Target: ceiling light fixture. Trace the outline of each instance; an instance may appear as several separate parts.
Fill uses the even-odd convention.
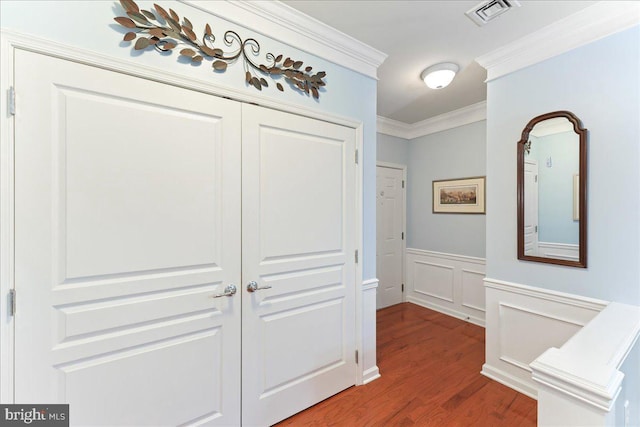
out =
[[[449,85],[454,78],[459,69],[458,65],[451,63],[440,63],[429,67],[421,73],[421,78],[430,89],[441,89]]]

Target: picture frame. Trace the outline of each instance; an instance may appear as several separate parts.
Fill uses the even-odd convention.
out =
[[[444,180],[434,180],[432,188],[433,209],[433,213],[483,214],[486,213],[485,205],[486,205],[485,191],[486,187],[486,176],[480,176],[474,177]]]
[[[573,177],[573,220],[575,221],[580,221],[579,208],[579,174],[574,174]]]

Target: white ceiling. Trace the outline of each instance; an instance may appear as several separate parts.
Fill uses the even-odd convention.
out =
[[[598,2],[596,1],[528,1],[520,0],[521,7],[516,7],[482,27],[477,26],[465,15],[466,11],[479,4],[480,0],[474,1],[374,0],[282,0],[286,4],[355,38],[389,55],[378,71],[378,115],[409,124],[486,100],[486,72],[474,59]],[[426,67],[441,62],[455,62],[462,68],[451,85],[442,90],[430,90],[420,79],[420,74]]]

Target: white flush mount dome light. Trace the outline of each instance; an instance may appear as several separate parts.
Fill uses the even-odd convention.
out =
[[[430,89],[441,89],[447,86],[451,83],[459,69],[458,65],[454,63],[439,63],[424,70],[421,74],[421,78]]]

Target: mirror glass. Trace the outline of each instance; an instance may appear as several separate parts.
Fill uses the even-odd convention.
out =
[[[536,117],[525,128],[518,146],[518,259],[581,267],[586,267],[586,129],[582,128],[580,120],[570,112],[560,111]]]

